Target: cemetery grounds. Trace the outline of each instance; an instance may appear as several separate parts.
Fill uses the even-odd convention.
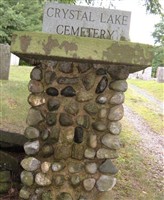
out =
[[[119,171],[117,175],[117,183],[113,190],[113,194],[114,200],[163,200],[163,187],[164,183],[162,183],[164,175],[163,168],[164,160],[162,153],[164,142],[163,122],[164,118],[163,104],[164,98],[164,83],[158,83],[154,80],[146,81],[136,79],[132,80],[128,80],[129,87],[125,94],[126,98],[124,105],[125,113],[124,117],[122,120],[123,130],[120,135],[122,147],[119,152],[119,157],[116,162],[116,166],[118,167]],[[29,94],[27,87],[29,80],[29,74],[33,67],[21,66],[17,67],[11,67],[9,81],[0,81],[0,130],[3,130],[11,132],[17,132],[22,134],[26,126],[26,118],[29,108],[27,101],[27,98]]]

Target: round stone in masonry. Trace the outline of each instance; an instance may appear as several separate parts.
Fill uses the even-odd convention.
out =
[[[45,100],[44,93],[40,93],[42,94],[30,94],[28,98],[28,102],[30,105],[36,107],[34,106],[39,106],[45,104],[46,101]]]
[[[79,78],[77,77],[71,77],[73,78],[67,77],[60,77],[57,79],[57,83],[60,84],[64,84],[68,85],[77,84],[79,82]]]
[[[90,90],[94,85],[95,83],[95,79],[96,77],[94,72],[91,72],[82,76],[82,82],[86,90]]]
[[[80,177],[77,175],[72,175],[70,179],[71,185],[74,187],[76,187],[80,185],[81,181]]]
[[[64,192],[60,193],[56,198],[56,200],[73,200],[72,196],[68,193]]]
[[[24,185],[29,186],[33,185],[34,179],[34,177],[32,173],[33,172],[23,171],[21,173],[21,181]]]
[[[73,88],[72,86],[69,86],[65,87],[65,88],[61,90],[61,95],[67,97],[71,97],[76,96],[76,92]]]
[[[108,119],[111,121],[118,121],[122,119],[124,115],[124,109],[122,105],[119,105],[115,106],[109,109]]]
[[[65,105],[64,110],[68,113],[74,115],[78,114],[79,110],[79,106],[77,102],[75,100],[71,100],[71,102],[69,102],[69,103]]]
[[[96,156],[97,156],[98,159],[107,159],[108,158],[113,159],[118,158],[118,154],[116,150],[103,148],[100,148],[97,152]]]
[[[19,197],[23,199],[29,199],[31,194],[30,191],[28,191],[26,187],[24,187],[20,190],[19,195]]]
[[[65,143],[65,142],[68,143],[72,144],[73,143],[74,135],[74,127],[70,126],[69,127],[62,129],[61,134],[61,141]]]
[[[53,163],[51,169],[52,167],[52,171],[56,172],[60,171],[65,168],[65,166],[64,162],[60,161],[62,162],[55,162]]]
[[[42,140],[46,140],[49,136],[50,134],[49,130],[45,129],[47,130],[42,130],[41,133],[41,138]]]
[[[30,108],[28,114],[26,121],[29,126],[33,126],[38,125],[38,123],[44,120],[44,119],[40,111],[36,109],[32,108]]]
[[[102,143],[106,146],[111,149],[116,149],[114,150],[120,149],[121,146],[120,143],[119,137],[115,136],[116,135],[107,134],[105,135],[104,135],[102,139]]]
[[[102,95],[100,95],[96,98],[96,102],[100,104],[105,104],[107,101],[108,100],[106,96]]]
[[[78,92],[76,98],[77,101],[80,102],[86,102],[94,98],[94,94],[85,90],[86,91],[82,90]]]
[[[88,148],[86,149],[84,154],[85,158],[91,159],[95,159],[94,158],[96,154],[95,150],[91,148]]]
[[[89,141],[88,142],[90,147],[92,148],[96,148],[97,146],[97,136],[93,134],[92,133],[89,137]]]
[[[40,144],[38,140],[35,141],[30,142],[26,142],[24,145],[24,147],[25,153],[28,155],[33,155],[39,152],[40,148]]]
[[[55,81],[56,77],[56,73],[52,71],[46,71],[44,75],[44,79],[46,84],[50,84],[54,82],[52,81]]]
[[[46,142],[50,144],[54,144],[54,143],[58,142],[59,138],[60,130],[61,129],[56,126],[52,126],[48,136],[48,138]],[[48,131],[50,130],[45,130]]]
[[[107,71],[107,70],[103,68],[100,68],[96,70],[96,75],[106,75]]]
[[[46,89],[46,91],[47,95],[54,96],[58,96],[59,93],[57,89],[53,87],[50,87]]]
[[[64,184],[65,180],[65,179],[64,175],[55,175],[54,174],[53,179],[55,186],[62,186]]]
[[[63,62],[59,63],[59,70],[64,73],[72,73],[73,71],[73,64],[70,62]]]
[[[97,180],[96,185],[98,190],[102,192],[109,191],[115,186],[116,182],[116,178],[114,178],[110,176],[105,175],[101,175],[99,179]]]
[[[88,129],[90,125],[90,117],[87,115],[79,115],[78,117],[77,115],[76,122],[78,125],[83,127],[84,128]]]
[[[50,162],[46,162],[46,161],[41,164],[41,169],[42,173],[47,173],[49,170],[51,166],[51,163]]]
[[[57,113],[48,113],[46,117],[46,123],[50,126],[52,126],[56,124],[57,118]]]
[[[93,189],[96,182],[97,181],[93,178],[87,178],[89,179],[85,179],[83,182],[83,185],[86,191],[91,191]]]
[[[82,196],[80,196],[78,200],[88,200],[86,197]]]
[[[37,159],[33,157],[27,157],[29,158],[25,158],[21,161],[21,165],[23,168],[24,169],[27,171],[31,171],[31,172],[36,170],[40,168],[41,162]]]
[[[116,80],[118,81],[114,81],[109,84],[109,88],[116,91],[121,92],[125,92],[127,90],[128,86],[127,82],[124,80]]]
[[[36,174],[35,179],[35,183],[40,186],[49,186],[51,183],[51,181],[49,177],[47,177],[47,175],[43,173],[40,172]]]
[[[79,63],[77,67],[79,72],[80,73],[84,73],[88,71],[90,68],[91,70],[92,65],[87,63]]]
[[[30,92],[35,93],[42,93],[44,90],[43,84],[39,81],[34,80],[30,80],[29,85],[28,83],[28,88]]]
[[[87,163],[85,166],[86,171],[91,174],[95,174],[97,171],[97,164],[95,163]]]
[[[40,132],[37,128],[29,126],[29,127],[26,128],[24,133],[26,137],[26,138],[31,139],[35,139],[39,137],[40,133]]]
[[[70,114],[65,113],[61,113],[59,117],[59,121],[62,126],[69,126],[73,125],[73,121],[72,116],[68,115]]]
[[[49,111],[53,111],[57,110],[60,106],[60,101],[57,99],[52,98],[47,101],[47,106]]]
[[[115,92],[113,96],[110,98],[109,103],[112,104],[116,105],[121,104],[124,102],[125,97],[123,92]]]
[[[48,157],[52,155],[53,155],[54,151],[54,150],[53,146],[48,144],[44,144],[41,149],[41,153],[43,157]]]
[[[89,103],[88,103],[84,105],[84,109],[88,114],[92,115],[96,115],[97,114],[99,110],[97,104],[92,102],[91,102]]]
[[[99,167],[99,171],[102,173],[115,174],[118,172],[118,169],[115,167],[110,159],[105,160]]]
[[[76,161],[78,162],[70,162],[68,165],[68,171],[71,173],[80,173],[84,168],[84,164],[83,163],[79,161],[80,162]]]
[[[75,128],[74,137],[74,142],[77,143],[82,143],[83,141],[83,128],[79,126]]]
[[[38,81],[42,80],[43,76],[42,71],[40,68],[36,67],[34,68],[33,69],[30,74],[30,78],[33,80],[37,80]]]
[[[109,122],[107,126],[108,129],[110,133],[116,135],[120,134],[122,127],[121,123],[118,121],[114,122]]]
[[[101,108],[99,111],[98,117],[102,119],[107,118],[108,110],[105,108]]]
[[[53,200],[54,199],[52,194],[51,191],[45,191],[47,192],[44,191],[41,195],[41,200]],[[40,199],[40,198],[39,197],[39,199]]]
[[[93,129],[98,131],[103,132],[107,130],[107,127],[105,122],[103,121],[97,121],[93,123],[92,124]]]
[[[103,77],[98,84],[95,92],[97,93],[95,94],[99,94],[103,92],[104,92],[104,91],[106,88],[108,84],[108,78],[105,76],[103,76]]]
[[[108,67],[108,72],[111,76],[113,79],[118,80],[123,80],[128,78],[129,74],[129,70],[128,66],[115,66],[113,65],[112,67],[112,65]]]

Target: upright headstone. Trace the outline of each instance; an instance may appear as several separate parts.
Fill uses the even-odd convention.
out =
[[[162,83],[164,82],[164,67],[158,67],[157,72],[157,77],[156,75],[157,79],[157,82]]]
[[[43,32],[64,35],[72,35],[86,37],[90,37],[103,39],[122,40],[129,40],[129,32],[131,12],[116,10],[109,9],[99,8],[80,6],[73,5],[59,4],[52,2],[46,4],[44,11],[43,24]]]
[[[9,76],[10,62],[10,47],[9,45],[1,44],[0,45],[0,79],[3,80],[8,80]]]
[[[18,66],[19,64],[20,58],[17,56],[11,53],[10,66]]]

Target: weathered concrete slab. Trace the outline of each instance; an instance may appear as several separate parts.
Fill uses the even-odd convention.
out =
[[[127,11],[116,10],[114,9],[110,9],[91,7],[73,5],[61,4],[53,2],[48,2],[45,6],[43,18],[43,29],[42,27],[43,32],[64,35],[72,35],[86,37],[90,37],[103,39],[122,40],[129,40],[129,33],[130,21],[131,13]]]
[[[145,68],[151,65],[153,54],[153,47],[149,45],[128,42],[126,41],[116,41],[100,39],[89,38],[72,36],[59,35],[55,35],[43,33],[23,32],[15,32],[12,37],[11,52],[12,52],[20,57],[25,59],[27,58],[31,58],[43,60],[43,59],[56,60],[69,60],[77,62],[89,62],[96,63],[117,64],[130,66],[130,71],[132,72],[140,70]]]

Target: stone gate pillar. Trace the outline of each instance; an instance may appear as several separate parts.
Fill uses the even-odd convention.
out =
[[[90,38],[80,38],[69,36],[52,35],[40,33],[14,33],[12,43],[12,52],[23,59],[27,60],[35,66],[30,74],[28,103],[31,105],[27,118],[27,127],[25,131],[25,136],[30,140],[24,145],[24,149],[27,155],[21,162],[23,169],[21,176],[21,180],[24,185],[20,191],[20,199],[63,200],[111,200],[110,190],[116,185],[116,180],[115,175],[118,171],[115,160],[118,156],[118,150],[121,146],[119,136],[121,129],[121,125],[120,121],[124,114],[123,106],[124,98],[124,93],[127,89],[127,84],[126,80],[130,72],[133,72],[145,68],[151,64],[152,50],[151,46],[131,43],[129,42],[119,42],[103,40],[97,40]]]

